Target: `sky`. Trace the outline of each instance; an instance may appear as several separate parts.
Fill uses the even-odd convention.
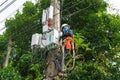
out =
[[[7,18],[13,17],[15,13],[16,13],[18,9],[21,10],[22,10],[23,6],[23,4],[27,1],[33,1],[31,2],[35,3],[35,0],[0,0],[0,34],[2,34],[5,30],[5,22],[6,18],[9,19]],[[11,4],[10,5],[10,3],[11,3]]]
[[[5,22],[6,18],[8,18],[13,17],[16,12],[16,10],[21,9],[21,11],[23,6],[22,5],[28,0],[4,0],[0,0],[0,34],[2,34],[5,30]],[[107,1],[109,3],[108,12],[108,13],[115,14],[119,14],[120,16],[120,10],[119,12],[120,8],[120,0],[104,0]],[[35,0],[30,0],[29,1],[33,1],[31,2],[35,3]],[[14,4],[9,4],[12,3]],[[7,7],[8,6],[10,7]]]
[[[106,3],[109,3],[108,12],[108,13],[115,14],[119,14],[120,16],[120,0],[103,0],[108,2]]]

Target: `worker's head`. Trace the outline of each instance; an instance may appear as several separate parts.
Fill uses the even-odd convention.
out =
[[[63,24],[61,27],[62,31],[65,33],[66,33],[70,30],[70,26],[67,24]]]
[[[63,29],[65,27],[71,28],[70,27],[68,24],[62,24],[61,28]]]
[[[71,27],[67,24],[63,24],[61,27],[61,28],[63,32],[67,32],[70,28]]]

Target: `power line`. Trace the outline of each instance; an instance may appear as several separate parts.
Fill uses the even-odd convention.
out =
[[[73,12],[72,14],[67,15],[67,17],[70,17],[80,12],[81,11],[82,11],[88,8],[89,7],[91,6],[89,4],[89,6],[85,8],[81,10],[75,11],[77,12]],[[61,11],[63,12],[68,9],[72,8],[72,7],[81,3],[81,2],[75,4],[74,5],[69,7],[64,10]],[[13,14],[15,12],[17,11],[15,11],[13,12],[9,15],[7,17],[11,16],[11,14]],[[5,20],[0,21],[0,23],[1,23],[7,19],[3,19]],[[5,27],[0,30],[1,31],[7,27]],[[68,3],[69,4],[72,2]]]
[[[65,4],[65,6],[63,7],[65,7],[72,3],[72,1],[68,2],[70,3]],[[64,3],[63,2],[63,4],[64,4]]]
[[[19,7],[18,8],[18,9],[14,11],[1,21],[0,22],[1,23],[5,21],[6,19],[7,18],[8,18],[18,10],[23,6],[23,4]],[[6,29],[6,27],[2,27],[4,28],[0,29],[0,32],[5,29]]]
[[[2,12],[15,2],[17,0],[14,0],[12,1],[1,10],[0,9],[0,14]]]
[[[91,3],[88,7],[81,9],[68,15],[66,16],[70,17],[76,14],[77,14],[82,11],[89,8],[91,5]]]
[[[1,23],[5,21],[7,17],[8,19],[10,16],[16,12],[16,10],[11,13],[5,18],[1,21],[0,22]]]
[[[0,24],[3,22],[13,14],[18,10],[21,8],[22,8],[23,4],[22,5],[18,7],[19,8],[8,15],[8,16],[1,21],[0,20]]]
[[[13,3],[17,0],[14,0],[11,2],[1,10],[0,9],[0,13],[4,11],[6,9]],[[6,19],[7,18],[11,16],[12,14],[16,12],[16,10],[14,11],[1,21],[0,22],[1,23],[5,21]],[[9,5],[9,6],[8,7],[8,5]],[[1,30],[0,29],[0,31],[1,31]]]
[[[40,28],[35,26],[37,26],[41,24],[37,24],[33,26],[32,27],[25,30],[21,32],[22,31],[20,31],[16,33],[11,35],[13,40],[14,38],[19,37],[20,34],[24,34],[25,35],[32,30],[38,30]],[[10,39],[5,39],[4,41],[0,41],[1,42],[3,42],[8,40]]]
[[[79,2],[63,10],[62,12],[67,10],[79,4],[85,0],[83,0]]]
[[[66,18],[67,20],[74,15],[78,14],[79,12],[83,11],[83,10],[88,9],[92,4],[89,4],[90,5],[84,8],[76,11],[70,14],[64,16],[64,18],[62,17],[62,13],[66,11],[69,9],[81,3],[82,1],[80,1],[79,3],[77,3],[63,10],[61,9],[61,18],[65,19],[64,18]],[[71,2],[67,3],[70,4]]]
[[[0,29],[0,32],[6,28],[7,27],[2,27],[4,28]]]
[[[81,11],[82,11],[90,7],[92,5],[87,6],[89,7],[84,8],[72,13],[72,14],[67,15],[67,17],[70,17],[80,12]],[[33,28],[27,29],[27,30],[20,33],[18,32],[20,34],[24,33],[25,32],[32,30],[30,29],[36,29],[37,31],[38,27],[37,29],[33,27],[37,26],[36,25],[32,27]],[[0,30],[0,31],[5,28],[5,27]],[[78,3],[77,2],[77,4],[78,4]],[[75,5],[76,5],[76,4],[75,3]],[[17,34],[17,35],[18,35],[19,34]]]
[[[6,0],[1,4],[0,5],[1,6],[7,2],[9,0]]]

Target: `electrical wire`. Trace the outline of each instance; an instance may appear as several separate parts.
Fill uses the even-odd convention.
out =
[[[34,26],[32,28],[28,29],[25,31],[19,32],[21,33],[17,32],[18,33],[20,34],[16,34],[18,35],[13,37],[15,37],[19,36],[21,34],[27,35],[23,33],[29,32],[29,30],[37,29],[36,30],[39,28],[33,28],[37,25]],[[73,14],[68,15],[69,17],[73,16],[73,15],[78,13],[78,12],[88,8],[89,7],[85,8],[81,10],[71,13]],[[3,27],[3,29],[4,29],[4,28]],[[1,28],[1,30],[2,30],[2,29]]]
[[[41,24],[36,24],[38,25],[35,25],[28,29],[23,29],[25,30],[21,32],[21,31],[18,32],[12,35],[14,39],[16,37],[17,37],[22,34],[26,35],[27,37],[26,33],[29,32],[31,31],[29,30],[35,30],[33,29],[38,30],[40,28],[35,26],[39,26]],[[5,28],[5,27],[0,30],[0,31]],[[55,24],[55,23],[54,22],[54,24]],[[35,29],[35,27],[36,27],[36,28]],[[16,36],[15,37],[15,35],[16,35]]]
[[[88,9],[91,5],[91,4],[85,8],[79,10],[68,15],[67,16],[67,17],[71,17],[76,14],[77,14],[82,11]]]
[[[73,2],[71,0],[69,3],[65,4],[65,6],[63,6],[63,8],[67,6]],[[63,3],[64,4],[64,0]]]
[[[8,0],[5,0],[4,2],[0,4],[0,6],[4,5]]]
[[[74,15],[76,15],[80,12],[84,10],[89,8],[92,4],[91,4],[88,6],[82,9],[76,11],[70,14],[63,16],[62,17],[62,13],[70,9],[71,8],[72,8],[79,4],[83,1],[85,0],[83,0],[81,1],[80,2],[73,5],[67,8],[63,9],[61,9],[61,21],[64,19],[68,21],[67,23],[69,23],[69,18],[73,16]],[[71,2],[67,3],[70,4],[70,3]]]
[[[17,38],[15,37],[20,35],[20,34],[24,34],[24,36],[27,35],[23,33],[27,33],[28,35],[28,32],[31,32],[29,31],[34,29],[36,30],[40,29],[38,27],[34,28],[36,26],[41,24],[38,24],[34,26],[33,27],[28,29],[25,31],[19,33],[18,31],[19,34],[16,34],[17,35],[12,38]],[[89,8],[91,5],[88,6],[88,7],[81,9],[68,15],[66,16],[68,17],[72,17],[72,16],[77,14],[82,11]],[[71,8],[70,6],[69,10]],[[48,77],[53,77],[51,76],[50,76]],[[54,63],[56,66],[55,62]]]
[[[39,26],[41,24],[36,24],[38,25],[32,26],[32,28],[27,29],[21,32],[21,31],[18,32],[12,35],[13,37],[14,38],[20,35],[24,34],[24,37],[25,35],[28,36],[26,35],[28,31],[29,32],[32,30],[38,30],[40,28],[36,26]]]
[[[36,25],[31,28],[26,30],[27,31],[19,32],[21,33],[17,32],[20,33],[16,35],[19,36],[20,34],[24,34],[24,36],[26,35],[23,33],[28,33],[28,31],[31,32],[29,31],[34,29],[31,29],[33,28],[37,30],[38,30],[38,27],[34,28],[34,27],[38,25],[39,24]],[[56,75],[51,75],[53,76],[49,75],[49,77],[53,77],[57,75],[57,72]],[[13,36],[13,38],[16,38],[16,36]],[[54,64],[55,65],[56,65],[55,61]],[[56,67],[58,67],[57,65]]]
[[[61,11],[63,12],[79,4],[85,0],[83,0],[79,2],[63,10]]]
[[[18,7],[19,8],[8,15],[8,16],[1,21],[0,22],[0,23],[4,22],[7,18],[11,17],[11,15],[15,13],[15,12],[21,8],[22,8],[23,4],[22,5]]]
[[[12,34],[12,39],[16,39],[15,38],[20,36],[18,35],[22,35],[23,34],[27,36],[26,34],[29,32],[31,31],[29,30],[38,30],[40,28],[35,26],[39,26],[41,24],[37,24],[33,26],[32,27],[21,32],[21,31],[18,32],[14,34]],[[9,39],[4,40],[3,42],[7,40]]]
[[[1,21],[0,20],[0,24],[3,22],[13,14],[18,10],[21,8],[22,8],[23,4],[22,5],[18,7],[18,9],[9,14],[6,18]],[[4,30],[5,28],[6,30],[6,27],[2,27],[4,28],[0,29],[0,32]]]
[[[2,12],[15,2],[17,1],[15,0],[12,1],[1,10],[0,9],[0,14]]]
[[[4,28],[0,29],[0,32],[4,30],[6,27],[2,27]]]

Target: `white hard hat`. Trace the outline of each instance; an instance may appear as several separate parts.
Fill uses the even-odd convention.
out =
[[[68,24],[62,24],[61,29],[63,29],[65,27],[71,28],[70,27]]]
[[[62,24],[61,28],[64,28],[62,27],[69,25],[67,24]]]

